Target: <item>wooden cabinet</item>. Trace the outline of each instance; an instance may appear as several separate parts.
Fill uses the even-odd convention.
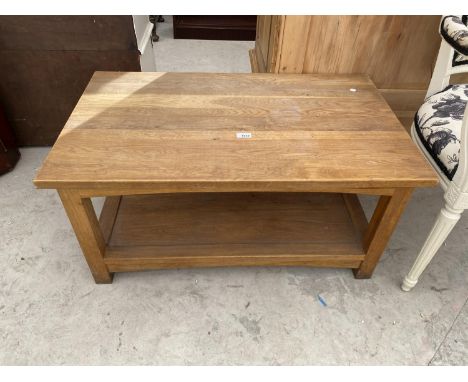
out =
[[[0,104],[0,175],[13,169],[17,161],[19,160],[20,154],[16,146],[15,140],[13,134],[5,117],[2,109]]]
[[[0,100],[20,146],[37,146],[53,144],[95,71],[128,71],[155,70],[150,34],[153,27],[146,16],[0,16]]]
[[[257,31],[255,49],[250,54],[253,71],[277,73],[362,73],[368,74],[406,128],[410,126],[415,112],[423,100],[430,80],[441,40],[438,31],[440,16],[259,16],[257,22]]]
[[[252,67],[253,72],[260,72],[279,73],[276,69],[276,65],[278,61],[278,51],[280,48],[280,32],[282,28],[285,16],[258,16],[257,19],[256,38],[255,49],[250,52]]]
[[[256,20],[257,16],[247,15],[182,15],[178,16],[173,16],[173,30],[175,39],[196,39],[219,40],[236,40],[251,41],[255,39]]]

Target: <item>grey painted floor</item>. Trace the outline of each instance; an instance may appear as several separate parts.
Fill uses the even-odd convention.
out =
[[[90,364],[173,364],[186,365],[242,364],[387,365],[468,364],[468,255],[468,214],[465,214],[412,293],[400,292],[399,284],[411,265],[442,204],[442,191],[437,188],[416,191],[372,279],[355,281],[350,270],[291,268],[249,268],[174,270],[117,274],[112,285],[95,285],[58,198],[54,191],[35,190],[31,182],[49,148],[22,149],[23,157],[14,171],[0,178],[0,364]],[[189,41],[165,41],[160,27],[161,42],[157,44],[158,70],[185,70],[248,71],[248,49],[252,43],[215,42],[197,42],[193,52]],[[370,213],[375,202],[373,198],[363,198],[366,213]],[[326,300],[327,307],[322,306],[317,299],[318,293]],[[205,57],[208,63],[203,67],[196,55]],[[191,56],[193,61],[177,58]]]

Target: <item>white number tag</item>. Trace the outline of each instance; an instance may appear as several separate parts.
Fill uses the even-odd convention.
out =
[[[252,134],[249,132],[237,132],[236,135],[237,139],[248,139],[252,137]]]

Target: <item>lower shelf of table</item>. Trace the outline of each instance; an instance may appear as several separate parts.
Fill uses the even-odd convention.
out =
[[[365,255],[362,248],[362,238],[363,228],[367,223],[356,195],[321,193],[187,193],[183,194],[163,194],[115,197],[107,199],[100,218],[102,228],[107,244],[104,261],[111,272],[169,268],[230,266],[308,266],[358,268]]]

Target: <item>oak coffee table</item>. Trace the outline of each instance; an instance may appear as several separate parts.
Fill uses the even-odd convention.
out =
[[[370,277],[414,188],[437,185],[437,178],[370,79],[363,75],[325,75],[96,72],[74,110],[34,181],[36,187],[57,189],[96,283],[111,283],[114,272],[167,268],[229,266],[312,266],[352,268],[357,279]],[[380,195],[377,206],[368,224],[356,194]],[[106,197],[100,219],[96,217],[90,197]]]

